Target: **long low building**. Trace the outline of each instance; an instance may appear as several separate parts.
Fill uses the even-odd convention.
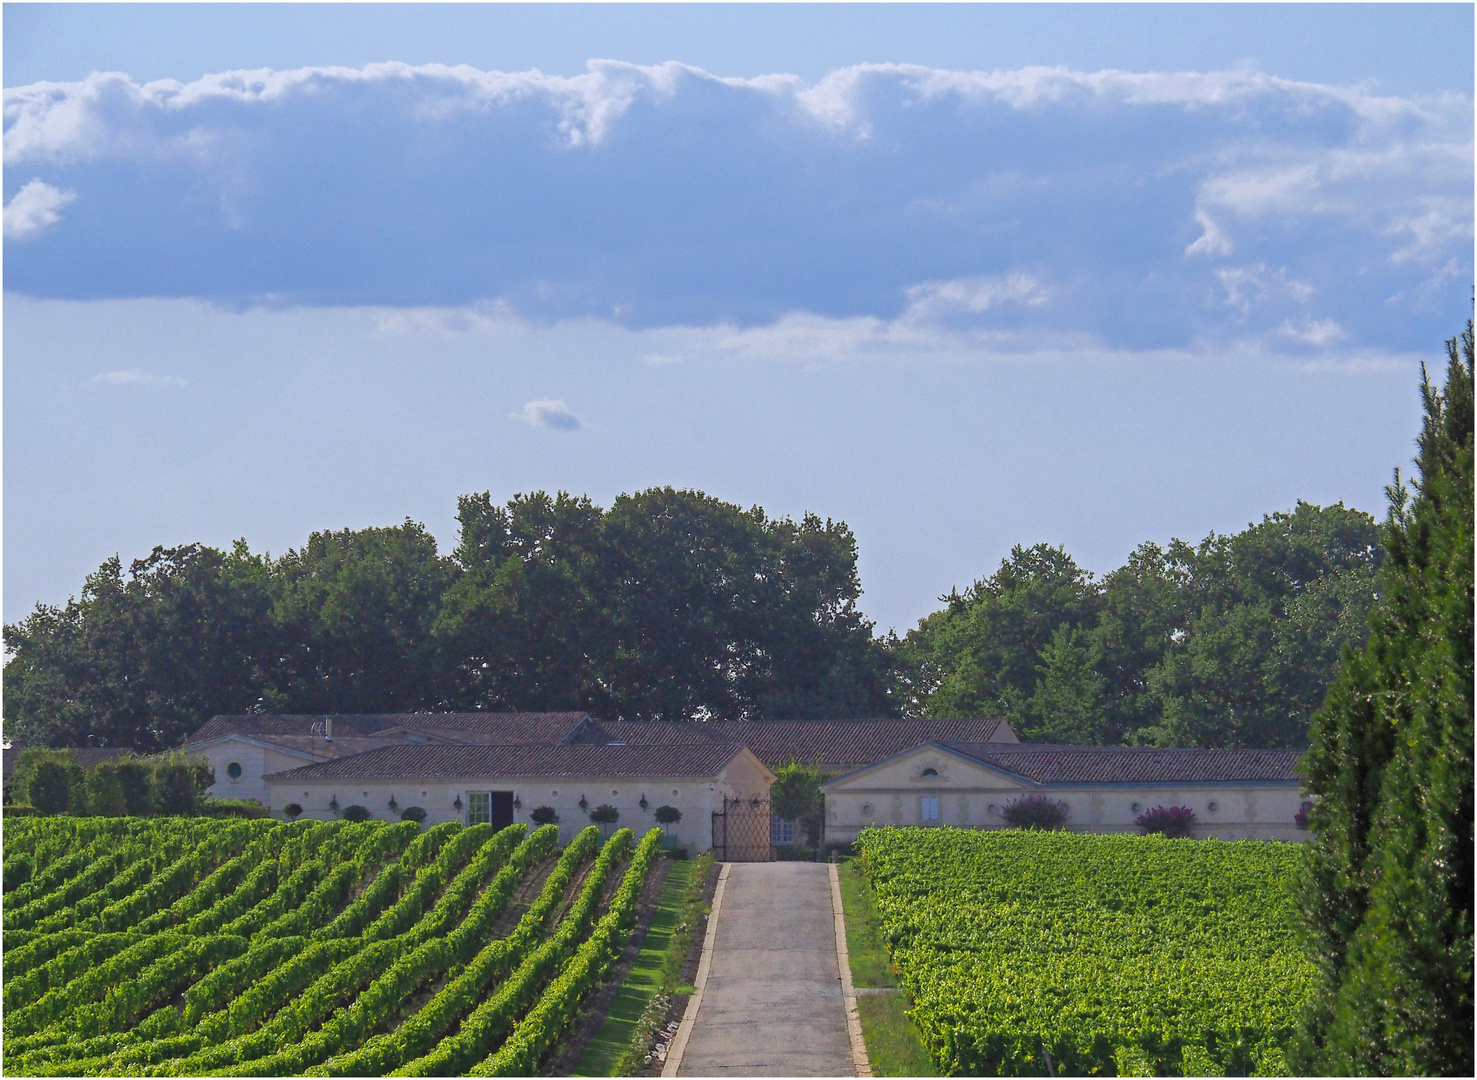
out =
[[[1141,810],[1156,805],[1190,806],[1204,836],[1300,839],[1295,817],[1301,804],[1296,751],[1237,751],[1067,747],[1021,744],[1007,722],[996,718],[708,722],[609,722],[580,712],[221,716],[213,718],[187,741],[185,751],[212,762],[216,777],[212,796],[259,799],[278,816],[291,806],[307,817],[329,818],[356,804],[376,818],[395,818],[413,805],[426,810],[426,821],[530,821],[544,807],[565,825],[582,827],[599,806],[614,807],[619,824],[642,828],[656,823],[660,807],[672,807],[681,818],[667,829],[674,841],[695,851],[712,847],[726,858],[769,857],[773,846],[798,839],[792,823],[769,819],[766,797],[776,769],[792,761],[814,766],[826,774],[825,840],[846,843],[868,824],[1005,827],[1001,811],[1013,798],[1043,792],[1068,807],[1068,828],[1092,831],[1129,831]]]
[[[1188,808],[1195,814],[1197,838],[1305,840],[1296,818],[1303,803],[1301,778],[1296,772],[1300,750],[1175,749],[1065,746],[932,741],[824,782],[827,842],[848,842],[868,825],[992,828],[1008,827],[1003,813],[1013,801],[1036,793],[1062,805],[1068,830],[1087,832],[1130,832],[1142,812],[1158,806]]]
[[[304,816],[331,819],[347,805],[362,805],[377,818],[396,817],[408,806],[421,806],[428,824],[446,821],[488,822],[497,827],[534,820],[538,809],[549,808],[564,827],[583,828],[601,805],[613,808],[618,816],[612,824],[642,831],[661,823],[657,812],[664,806],[677,810],[678,820],[663,825],[673,844],[702,852],[712,845],[712,816],[731,804],[766,807],[773,773],[743,745],[695,742],[648,745],[395,746],[267,775],[268,803],[278,814],[291,803],[301,807]]]

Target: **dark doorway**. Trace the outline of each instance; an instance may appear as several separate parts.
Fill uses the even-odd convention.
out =
[[[494,829],[500,830],[514,824],[513,792],[494,791],[490,793],[490,823]]]

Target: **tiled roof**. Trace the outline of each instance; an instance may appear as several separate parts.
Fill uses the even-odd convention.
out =
[[[501,743],[559,743],[589,717],[585,712],[537,712],[515,713],[471,712],[449,713],[332,714],[332,735],[366,737],[391,729],[405,729],[473,733]],[[311,714],[259,714],[214,716],[186,740],[187,745],[234,733],[260,738],[284,736],[322,737],[325,713]]]
[[[875,719],[803,721],[734,721],[699,723],[602,722],[598,725],[615,741],[644,745],[697,741],[724,742],[746,746],[771,768],[793,760],[831,770],[857,767],[890,757],[927,741],[956,741],[988,743],[1003,723],[999,718],[969,718],[961,719]]]
[[[1171,749],[1115,747],[1069,747],[1038,744],[1009,744],[948,741],[943,744],[978,760],[1040,784],[1105,783],[1134,783],[1157,784],[1229,782],[1298,782],[1301,778],[1295,770],[1303,751],[1282,749]]]
[[[596,745],[553,746],[545,745],[460,746],[399,745],[268,775],[267,780],[284,781],[342,779],[410,779],[524,777],[657,777],[712,778],[741,750],[738,746],[726,743],[683,743],[679,744],[614,746]]]

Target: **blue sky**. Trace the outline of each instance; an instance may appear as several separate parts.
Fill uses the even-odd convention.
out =
[[[850,522],[862,546],[863,609],[883,627],[909,628],[946,591],[991,571],[1013,543],[1062,542],[1090,569],[1111,570],[1138,541],[1233,530],[1301,498],[1379,511],[1391,468],[1408,460],[1418,421],[1417,373],[1469,314],[1473,275],[1472,6],[1026,6],[10,6],[5,18],[5,619],[66,598],[103,558],[196,539],[282,551],[316,529],[423,520],[449,547],[457,493],[567,489],[596,498],[667,482],[785,515],[811,511]]]

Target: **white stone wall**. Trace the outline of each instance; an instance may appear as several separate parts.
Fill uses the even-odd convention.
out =
[[[1068,805],[1068,831],[1101,833],[1137,831],[1135,820],[1141,811],[1157,806],[1185,806],[1196,812],[1196,836],[1203,838],[1304,840],[1309,836],[1292,822],[1303,800],[1296,785],[1229,785],[1168,787],[1084,786],[1045,789],[1044,794]],[[1001,785],[983,788],[918,784],[902,788],[860,787],[826,793],[826,841],[849,842],[867,825],[941,825],[978,828],[1005,828],[999,812],[1007,803],[1027,793],[1024,788]],[[925,822],[920,817],[923,796],[938,797],[941,814],[938,822]]]
[[[1137,831],[1135,820],[1141,811],[1157,806],[1186,806],[1197,814],[1196,835],[1203,838],[1304,840],[1309,836],[1292,821],[1302,802],[1299,784],[1090,785],[1032,788],[1014,777],[975,762],[925,747],[826,787],[826,841],[849,842],[867,825],[927,826],[938,825],[979,828],[1004,828],[1000,810],[1010,801],[1036,790],[1068,805],[1068,831],[1103,833]],[[931,823],[920,818],[924,797],[939,799],[940,820]]]
[[[667,828],[668,835],[695,854],[711,847],[711,812],[726,790],[731,798],[739,794],[717,778],[527,778],[478,779],[396,780],[269,781],[267,802],[274,816],[282,817],[282,808],[293,801],[304,807],[304,817],[331,821],[335,816],[328,803],[336,797],[340,809],[353,804],[365,806],[377,820],[399,820],[399,812],[414,804],[427,810],[426,824],[467,820],[470,791],[512,791],[519,805],[514,808],[514,821],[532,824],[530,813],[541,805],[555,808],[565,838],[590,824],[586,811],[578,803],[583,795],[589,811],[606,802],[621,812],[615,828],[630,827],[639,835],[658,824],[653,814],[660,805],[673,805],[683,814],[680,822]],[[392,795],[398,807],[393,811],[387,806]],[[638,803],[644,794],[648,805],[644,811]],[[453,804],[460,797],[461,810]]]

